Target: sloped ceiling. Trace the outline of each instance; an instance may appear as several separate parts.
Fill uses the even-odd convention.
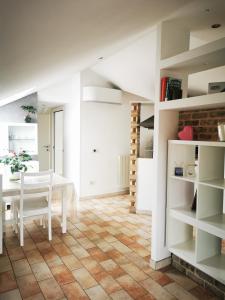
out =
[[[1,39],[0,48],[0,100],[19,92],[30,89],[40,89],[61,80],[68,78],[77,71],[84,69],[96,63],[98,57],[102,56],[107,57],[126,46],[149,28],[181,7],[195,0],[91,0],[0,0],[0,35]]]
[[[154,100],[155,69],[156,67],[155,63],[156,53],[156,30],[152,30],[131,44],[115,54],[101,61],[91,68],[93,71],[104,77],[109,81],[114,83],[114,85],[121,89],[130,93],[135,94],[150,100]]]
[[[154,101],[155,66],[156,48],[156,28],[143,35],[126,47],[113,55],[97,63],[92,69],[94,71],[127,92],[135,94]],[[194,48],[211,41],[225,36],[225,0],[199,0],[194,4],[189,4],[173,13],[169,18],[177,22],[177,26],[183,26],[189,28],[191,35],[190,47]],[[189,78],[189,94],[193,96],[208,93],[208,82],[225,81],[225,67],[221,67],[216,69],[192,75]],[[215,30],[210,27],[215,23],[219,23],[223,26]]]

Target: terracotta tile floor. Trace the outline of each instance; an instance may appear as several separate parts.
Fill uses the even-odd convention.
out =
[[[53,239],[50,243],[47,239],[47,230],[40,226],[38,222],[29,221],[26,225],[25,236],[25,246],[21,249],[17,238],[9,227],[6,232],[4,254],[0,256],[0,299],[9,300],[26,299],[39,300],[43,299],[54,300],[60,299],[93,300],[103,300],[107,299],[120,300],[139,299],[143,300],[158,299],[162,300],[177,299],[217,299],[211,292],[203,288],[171,267],[161,271],[154,271],[149,266],[150,252],[151,216],[129,214],[129,201],[127,195],[119,197],[89,200],[81,202],[76,219],[68,221],[68,234],[62,235],[58,218],[53,218]]]

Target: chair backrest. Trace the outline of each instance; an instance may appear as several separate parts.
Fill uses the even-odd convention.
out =
[[[3,205],[2,198],[2,181],[3,177],[1,173],[0,175],[0,214],[1,216],[2,208],[2,203]],[[1,227],[0,229],[1,231]]]
[[[33,197],[34,200],[35,198],[46,197],[48,198],[48,207],[51,208],[52,192],[53,170],[47,170],[49,171],[44,171],[32,173],[29,173],[21,172],[21,182],[20,203],[20,215],[22,218],[23,214],[23,208],[24,200],[29,199],[30,199],[31,202]]]

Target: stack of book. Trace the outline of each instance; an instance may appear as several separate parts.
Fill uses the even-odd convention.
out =
[[[165,101],[178,99],[182,98],[182,91],[181,86],[182,84],[182,80],[170,77],[162,77],[161,80],[161,88],[160,101]]]

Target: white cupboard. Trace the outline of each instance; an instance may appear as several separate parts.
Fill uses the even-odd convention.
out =
[[[29,154],[33,156],[34,156],[38,154],[37,133],[37,124],[35,123],[1,123],[0,126],[0,156],[2,156],[6,155],[10,152],[14,152],[18,153],[23,150],[25,151]]]

